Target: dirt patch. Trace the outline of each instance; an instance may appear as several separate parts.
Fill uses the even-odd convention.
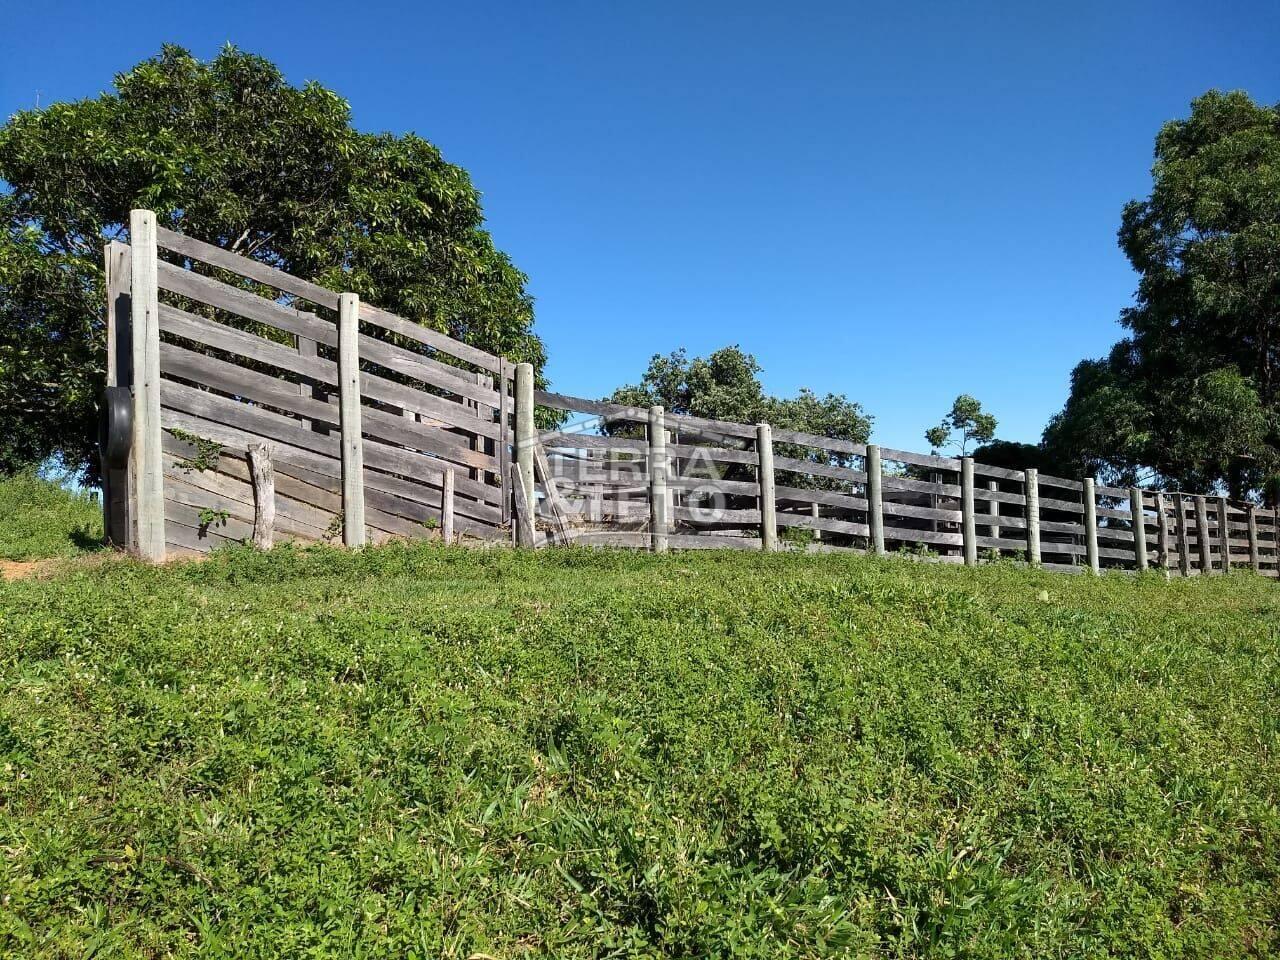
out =
[[[37,575],[42,568],[48,567],[50,561],[16,561],[0,559],[0,579],[7,580],[17,580]]]

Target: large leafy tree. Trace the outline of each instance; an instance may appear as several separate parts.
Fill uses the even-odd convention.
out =
[[[618,388],[610,398],[613,402],[633,406],[661,404],[667,411],[704,418],[751,424],[765,422],[775,427],[863,443],[869,439],[873,420],[859,405],[838,394],[819,395],[804,387],[795,397],[783,398],[766,394],[760,379],[761,368],[755,357],[731,345],[703,357],[690,358],[684,349],[653,357],[639,383]],[[827,463],[845,464],[849,458],[838,454],[819,452],[813,448],[782,444],[777,447],[781,455]],[[615,429],[624,432],[630,428],[619,424]]]
[[[114,93],[16,114],[0,131],[0,225],[0,472],[62,452],[71,463],[93,466],[94,408],[104,370],[102,243],[123,233],[131,207],[154,208],[163,224],[337,289],[351,290],[381,306],[489,351],[543,366],[543,346],[532,330],[532,305],[523,276],[484,231],[479,195],[464,170],[445,161],[433,145],[416,135],[364,134],[352,128],[348,104],[321,85],[290,86],[271,62],[229,47],[207,63],[168,45],[157,55],[116,78]]]
[[[1074,371],[1070,398],[1045,431],[1044,443],[1051,458],[1122,481],[1152,479],[1196,491],[1224,485],[1237,497],[1262,489],[1280,457],[1280,153],[1280,106],[1259,105],[1242,92],[1211,92],[1193,101],[1190,117],[1167,123],[1156,138],[1152,195],[1124,207],[1119,243],[1140,277],[1135,303],[1120,316],[1128,334],[1104,359],[1083,361]]]

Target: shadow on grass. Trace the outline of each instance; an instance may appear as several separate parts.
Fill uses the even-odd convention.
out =
[[[69,532],[68,538],[77,550],[83,552],[92,552],[102,550],[106,546],[103,539],[100,535],[92,533],[88,524],[77,527]]]

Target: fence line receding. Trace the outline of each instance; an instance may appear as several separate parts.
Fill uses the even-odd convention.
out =
[[[1161,568],[1183,576],[1241,567],[1280,577],[1277,510],[1215,497],[1100,485],[1090,478],[1070,479],[753,424],[712,420],[534,390],[531,369],[273,267],[158,226],[149,210],[132,213],[130,243],[106,246],[108,386],[128,393],[127,452],[104,464],[104,504],[109,539],[149,559],[206,551],[223,543],[263,537],[264,516],[271,519],[266,541],[340,541],[352,546],[394,538],[444,538],[647,548],[908,552],[943,562],[968,563],[1015,558],[1063,571]],[[560,427],[538,432],[534,405],[558,412]],[[270,464],[251,468],[250,451]],[[275,510],[262,510],[265,487]]]

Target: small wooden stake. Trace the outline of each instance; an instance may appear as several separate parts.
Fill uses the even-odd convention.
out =
[[[531,504],[526,496],[527,485],[521,475],[521,467],[518,461],[510,464],[510,477],[513,495],[513,518],[516,528],[516,546],[532,548],[535,544],[535,530]]]
[[[455,472],[453,468],[448,468],[443,472],[441,518],[442,539],[445,544],[453,544],[455,537]]]
[[[275,496],[274,471],[269,446],[260,442],[251,442],[247,448],[248,458],[254,495],[254,508],[253,543],[256,549],[270,550],[274,543],[274,528],[276,509]]]

